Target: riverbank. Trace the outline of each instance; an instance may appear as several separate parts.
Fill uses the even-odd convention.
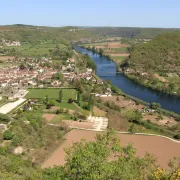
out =
[[[116,63],[117,67],[117,73],[119,70],[119,68],[118,68],[122,63],[129,55],[128,50],[127,52],[127,47],[129,47],[129,45],[127,44],[122,44],[119,42],[103,42],[99,43],[83,44],[79,45],[80,47],[85,48],[91,51],[107,58],[111,61],[115,63]]]
[[[173,91],[167,88],[166,86],[166,82],[163,82],[155,80],[153,82],[153,79],[151,79],[152,83],[148,83],[150,82],[146,79],[143,79],[142,81],[141,76],[139,76],[131,74],[124,73],[125,76],[137,83],[138,83],[143,86],[159,92],[162,93],[169,95],[176,96],[176,97],[180,97],[180,93],[175,91],[175,90]]]
[[[110,80],[114,86],[115,85],[118,88],[122,90],[123,92],[129,96],[140,100],[148,103],[149,104],[153,102],[155,102],[160,103],[164,113],[174,116],[179,115],[180,113],[180,98],[177,98],[173,96],[169,96],[165,94],[154,91],[149,88],[139,85],[126,77],[126,76],[122,74],[118,74],[112,77],[108,76],[108,78],[105,73],[103,76],[101,72],[100,78],[101,78],[104,80]],[[113,65],[115,63],[111,61],[109,59],[96,53],[91,53],[93,52],[84,48],[78,47],[76,46],[75,48],[78,52],[83,53],[85,53],[89,55],[97,65],[98,66],[100,66],[102,64],[112,64],[109,62],[112,62]]]
[[[113,44],[111,41],[111,43],[105,42],[107,43],[104,42],[100,43],[98,45],[93,43],[80,45],[83,48],[85,48],[93,52],[105,57],[116,64],[116,71],[119,72],[123,72],[128,78],[141,85],[156,91],[167,94],[168,95],[172,95],[178,97],[180,97],[180,90],[178,89],[179,85],[178,84],[178,80],[171,82],[167,77],[159,76],[158,73],[151,74],[145,73],[144,72],[140,73],[137,70],[137,73],[127,73],[124,70],[124,73],[120,67],[126,59],[129,54],[127,52],[128,45],[126,44],[122,44],[117,42]],[[132,72],[136,72],[136,71],[132,69],[134,71]],[[119,57],[118,55],[119,53]]]
[[[121,95],[136,102],[136,103],[141,104],[149,108],[150,108],[151,105],[152,104],[147,102],[132,96],[127,94],[123,92],[117,87],[113,85],[114,87],[113,86],[114,92],[115,90],[117,94],[120,95]],[[174,113],[176,112],[169,111],[165,109],[158,107],[157,110],[158,111],[164,115],[169,116],[170,116],[176,119],[176,121],[180,121],[180,114]]]

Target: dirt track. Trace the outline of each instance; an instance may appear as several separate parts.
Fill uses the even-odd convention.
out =
[[[119,134],[122,146],[126,146],[128,143],[132,143],[135,148],[136,148],[137,152],[137,156],[141,156],[140,157],[144,156],[146,152],[153,154],[158,158],[157,160],[159,165],[164,168],[167,168],[169,160],[176,156],[176,157],[180,157],[180,144],[176,143],[164,138],[152,136],[135,135],[131,135]],[[65,155],[64,148],[66,148],[72,146],[73,142],[76,142],[84,138],[90,141],[94,140],[96,134],[97,133],[93,131],[77,130],[73,130],[67,134],[65,138],[66,138],[66,140],[52,155],[49,159],[47,159],[42,166],[42,168],[52,167],[56,165],[63,165],[65,162]]]

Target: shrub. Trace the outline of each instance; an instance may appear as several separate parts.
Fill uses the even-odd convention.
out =
[[[180,134],[178,134],[173,137],[175,139],[180,139]]]
[[[6,140],[11,140],[13,137],[13,135],[11,131],[7,130],[6,130],[3,135],[3,139]]]
[[[58,110],[57,109],[56,114],[60,114],[60,110]]]
[[[72,104],[73,103],[73,99],[71,97],[68,101],[69,104]]]
[[[0,122],[4,123],[8,123],[10,120],[10,119],[7,115],[3,114],[0,114]]]

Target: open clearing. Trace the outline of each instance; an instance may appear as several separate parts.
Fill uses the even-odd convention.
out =
[[[137,156],[141,157],[145,155],[147,151],[149,154],[154,154],[157,158],[157,162],[162,168],[166,168],[168,167],[168,163],[170,159],[173,159],[173,157],[180,157],[180,144],[174,142],[165,138],[153,136],[134,135],[122,134],[117,135],[119,136],[121,142],[121,146],[125,146],[129,144],[130,143],[132,143],[134,148],[136,148],[136,152]],[[71,130],[65,137],[66,140],[64,142],[52,155],[51,157],[50,157],[43,163],[42,168],[52,167],[56,165],[64,165],[65,163],[65,155],[64,148],[67,148],[72,146],[74,142],[80,141],[81,139],[85,139],[88,141],[93,141],[97,132],[92,131],[80,130]]]
[[[45,98],[47,94],[48,96],[48,98],[58,99],[59,97],[59,93],[60,89],[53,88],[51,89],[28,89],[29,93],[27,94],[27,98]],[[63,93],[63,101],[68,101],[69,98],[73,98],[71,99],[76,100],[77,91],[74,89],[62,89]]]
[[[47,122],[49,122],[53,120],[56,116],[56,114],[44,114],[43,117]]]

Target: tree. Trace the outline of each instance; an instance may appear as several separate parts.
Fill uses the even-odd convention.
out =
[[[172,91],[175,87],[175,84],[174,83],[171,83],[170,82],[169,87]]]
[[[150,106],[152,109],[156,109],[161,108],[161,105],[159,103],[153,102],[152,102]]]
[[[22,70],[26,68],[26,66],[25,65],[21,63],[19,66],[20,70]]]
[[[46,169],[43,176],[46,176],[46,179],[61,179],[82,180],[86,179],[99,180],[103,180],[108,179],[106,180],[125,179],[123,180],[130,179],[139,180],[150,179],[152,174],[155,169],[155,159],[151,156],[147,154],[142,158],[136,157],[136,152],[132,145],[129,145],[125,147],[121,147],[119,139],[117,133],[114,131],[108,131],[97,135],[95,141],[87,142],[83,140],[74,144],[72,148],[66,149],[66,157],[67,163],[62,167],[56,167],[53,169]]]
[[[48,95],[46,95],[45,100],[45,104],[47,105],[49,100]]]
[[[59,102],[61,103],[63,99],[63,93],[62,89],[60,89],[59,94]]]
[[[73,103],[73,99],[71,98],[69,98],[68,101],[69,104],[72,104]]]
[[[13,135],[11,131],[7,130],[3,133],[3,139],[6,140],[11,140],[13,137]]]
[[[133,134],[137,131],[136,130],[135,124],[132,124],[129,129],[128,131]]]
[[[48,101],[48,105],[53,106],[55,106],[55,103],[53,99],[51,99]]]
[[[102,56],[104,52],[105,51],[101,48],[100,47],[99,52],[100,56]]]
[[[133,122],[139,124],[142,119],[142,115],[141,112],[140,112],[136,110],[128,110],[130,111],[126,111],[125,116],[128,120],[129,122]]]
[[[80,92],[78,90],[77,97],[77,104],[80,105]]]
[[[59,75],[59,80],[63,82],[64,80],[64,76],[61,72]]]
[[[6,123],[10,122],[10,119],[8,115],[2,114],[0,112],[0,123]]]
[[[88,110],[91,110],[94,102],[93,99],[92,95],[89,96],[88,104],[88,108],[87,106]]]
[[[94,52],[96,52],[96,49],[94,45],[92,48],[93,53]]]

